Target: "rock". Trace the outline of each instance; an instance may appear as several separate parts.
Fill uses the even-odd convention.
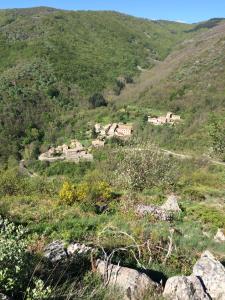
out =
[[[75,243],[70,244],[67,248],[67,253],[71,258],[71,256],[80,255],[84,255],[91,252],[93,249],[93,248],[86,246],[83,244]]]
[[[171,221],[172,219],[172,214],[169,212],[157,206],[153,205],[147,205],[149,206],[142,205],[138,205],[136,208],[136,213],[141,216],[144,216],[149,214],[153,215],[156,219],[164,221]]]
[[[55,263],[63,260],[67,258],[67,252],[64,246],[64,245],[63,241],[55,241],[51,243],[44,248],[44,257],[45,257],[53,263]]]
[[[202,285],[200,281],[197,277],[193,276],[185,277],[187,276],[174,276],[176,277],[172,277],[167,280],[163,294],[164,297],[169,300],[210,300],[210,297],[206,294]]]
[[[217,260],[214,257],[209,251],[205,251],[202,255],[200,259],[198,260],[194,266],[193,270],[193,274],[201,279],[205,287],[207,292],[213,300],[224,300],[225,298],[225,269],[223,265]]]
[[[215,236],[214,235],[214,240],[219,243],[225,242],[225,237],[224,230],[220,229],[218,229],[218,230]]]
[[[111,264],[108,266],[108,270],[106,270],[106,263],[100,259],[97,263],[97,271],[103,278],[105,273],[109,281],[107,281],[110,286],[118,288],[122,293],[124,295],[123,299],[128,300],[138,300],[143,299],[146,293],[151,290],[155,291],[158,287],[158,284],[154,282],[145,274],[132,269]]]
[[[108,205],[106,204],[104,205],[95,205],[95,210],[97,214],[101,214],[107,211],[108,209]]]
[[[83,245],[85,244],[76,243],[72,243],[67,247],[66,248],[63,242],[64,241],[54,241],[44,248],[44,257],[45,257],[53,263],[63,262],[67,259],[74,259],[77,257],[85,255],[91,252],[94,248]]]
[[[161,207],[161,209],[168,211],[177,212],[181,212],[181,210],[178,204],[177,197],[176,195],[172,194],[173,195],[168,196],[167,200]]]
[[[164,297],[169,300],[210,300],[209,296],[206,294],[202,286],[200,281],[197,277],[193,276],[185,277],[187,276],[174,276],[176,277],[172,277],[167,280],[163,294]]]

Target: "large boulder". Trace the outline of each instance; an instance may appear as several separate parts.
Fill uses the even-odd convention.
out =
[[[207,292],[211,297],[214,300],[225,300],[225,269],[223,265],[217,260],[214,257],[209,251],[205,251],[202,255],[200,259],[198,260],[194,266],[193,270],[193,274],[201,279],[205,287]]]
[[[105,261],[99,260],[97,263],[97,271],[101,276],[105,278],[107,284],[112,287],[118,288],[124,296],[123,299],[126,300],[139,300],[144,298],[145,294],[149,291],[154,292],[158,288],[158,284],[153,281],[145,274],[129,268],[123,267],[117,265],[109,264],[108,267]]]
[[[181,210],[178,204],[177,196],[173,194],[171,195],[169,195],[166,202],[161,206],[161,209],[172,212],[181,212]]]
[[[163,294],[164,298],[170,300],[210,300],[210,298],[206,293],[200,281],[197,277],[193,276],[185,277],[187,276],[174,276],[176,277],[172,277],[167,280]]]
[[[199,300],[203,299],[208,300],[208,299],[217,300],[225,300],[225,269],[223,265],[217,260],[214,257],[208,250],[202,254],[201,258],[197,261],[193,268],[193,272],[191,276],[188,277],[184,276],[179,276],[173,277],[167,280],[163,294],[166,299],[173,300]]]

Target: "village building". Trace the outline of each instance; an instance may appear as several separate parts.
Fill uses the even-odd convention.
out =
[[[116,134],[119,136],[127,136],[127,137],[131,136],[133,131],[133,127],[132,125],[118,124],[117,128],[116,129]]]
[[[166,115],[166,116],[153,117],[149,116],[148,118],[148,122],[156,126],[159,125],[169,124],[173,125],[177,122],[181,121],[181,117],[178,115],[173,114],[172,112],[168,112]]]
[[[45,161],[52,162],[63,160],[77,162],[77,163],[81,161],[81,160],[92,161],[93,159],[93,155],[86,150],[80,142],[76,140],[71,140],[69,147],[66,143],[61,146],[57,146],[56,148],[52,147],[46,152],[41,154],[39,157],[40,162],[41,161]]]
[[[105,141],[103,140],[97,139],[92,141],[92,146],[95,148],[99,148],[104,147],[105,143]]]
[[[109,124],[105,126],[101,126],[100,124],[95,124],[94,130],[98,137],[102,140],[111,138],[115,136],[123,138],[129,137],[132,135],[133,131],[133,126],[132,124],[128,124],[112,123],[114,124]]]

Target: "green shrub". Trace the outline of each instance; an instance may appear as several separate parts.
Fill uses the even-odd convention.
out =
[[[23,176],[20,175],[17,168],[13,168],[15,169],[11,169],[4,171],[0,172],[0,195],[4,196],[5,195],[15,195],[23,191],[25,186],[25,182]]]
[[[137,145],[135,149],[131,148],[127,151],[128,150],[121,150],[120,157],[116,167],[115,176],[115,182],[120,186],[126,189],[137,190],[142,190],[146,188],[148,189],[153,187],[160,186],[164,188],[171,188],[175,185],[177,178],[179,174],[178,166],[173,159],[162,154],[155,148],[147,145],[147,146]]]
[[[225,213],[222,211],[220,211],[213,207],[208,207],[202,204],[196,204],[194,205],[193,205],[186,207],[186,214],[191,218],[195,220],[201,220],[202,223],[208,224],[212,227],[216,229],[217,228],[225,228]]]
[[[103,106],[107,106],[108,103],[107,102],[103,95],[98,93],[95,93],[94,95],[89,98],[89,104],[91,108],[95,108]]]
[[[32,276],[36,260],[27,250],[28,244],[27,232],[25,228],[21,226],[17,226],[5,219],[5,220],[0,217],[0,292],[10,296],[14,299],[22,299],[31,300],[48,299],[51,292],[50,286],[45,288],[44,283],[41,279],[36,278],[32,277]]]

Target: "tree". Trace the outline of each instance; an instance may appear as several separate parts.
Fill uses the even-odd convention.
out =
[[[106,100],[103,95],[99,93],[95,93],[94,95],[89,98],[89,104],[91,108],[95,108],[103,106],[107,106],[108,104]]]
[[[225,153],[225,119],[222,117],[214,115],[212,115],[210,119],[209,129],[209,133],[211,138],[211,141],[214,153],[220,156],[220,157],[224,157]]]

